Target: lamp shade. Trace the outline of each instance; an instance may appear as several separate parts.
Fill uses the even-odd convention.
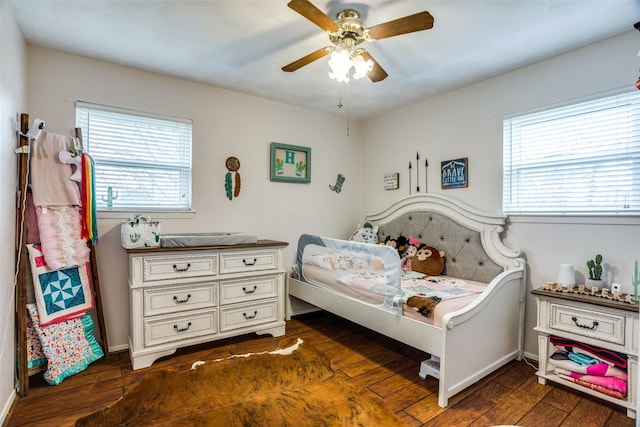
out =
[[[575,273],[573,265],[569,264],[560,264],[560,268],[558,276],[558,283],[564,288],[575,285]]]

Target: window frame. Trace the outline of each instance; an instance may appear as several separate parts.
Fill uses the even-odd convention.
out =
[[[532,110],[504,115],[503,121],[502,208],[504,214],[520,218],[515,222],[551,222],[540,218],[574,218],[574,223],[627,223],[636,224],[640,215],[640,168],[635,167],[640,161],[640,118],[636,119],[640,113],[640,92],[633,86],[625,86],[614,90],[595,94],[590,96]],[[509,178],[525,169],[524,162],[514,169],[509,157],[514,150],[513,121],[522,121],[551,114],[550,123],[563,121],[572,116],[567,112],[575,108],[579,108],[590,103],[603,103],[616,98],[628,98],[629,119],[626,127],[629,141],[627,145],[634,148],[628,151],[618,151],[617,155],[620,159],[626,155],[631,166],[626,168],[626,172],[630,177],[631,196],[625,196],[630,210],[622,204],[617,209],[610,206],[601,206],[595,209],[588,209],[583,206],[572,208],[569,201],[571,190],[563,190],[565,205],[558,205],[545,209],[533,209],[526,205],[510,204],[507,198],[514,194],[513,185],[519,185]],[[583,157],[582,164],[604,165],[604,161],[596,155]],[[621,108],[625,104],[618,99],[610,108]],[[539,167],[545,163],[544,161],[530,162],[529,167]],[[530,193],[528,202],[532,205],[536,195],[540,196],[540,193]],[[600,111],[595,109],[579,113],[586,115]],[[547,169],[544,176],[549,182],[551,173]],[[556,111],[560,112],[565,109],[565,115],[556,115]],[[616,177],[612,172],[608,177]],[[554,163],[562,163],[557,159]],[[525,192],[524,197],[526,202],[527,196]],[[583,139],[573,142],[583,142]],[[565,219],[558,222],[565,223]],[[547,144],[543,149],[552,144]],[[563,159],[570,158],[566,155]]]
[[[110,169],[125,168],[130,175],[140,174],[149,180],[143,188],[152,191],[157,180],[163,176],[157,171],[165,170],[183,177],[178,180],[168,180],[179,184],[170,189],[178,192],[170,200],[180,202],[181,197],[187,197],[186,203],[179,203],[153,206],[153,202],[159,198],[153,196],[148,200],[151,204],[114,206],[108,209],[103,198],[96,193],[96,204],[99,217],[121,217],[126,218],[133,213],[150,212],[156,217],[160,214],[165,217],[181,217],[185,214],[193,213],[193,120],[188,119],[77,100],[75,104],[76,126],[82,129],[83,144],[86,152],[94,161],[96,181],[100,179],[99,175],[100,165],[107,165]],[[171,145],[171,140],[165,143],[165,148],[174,147],[179,151],[178,160],[163,163],[163,146],[158,146],[158,154],[151,163],[147,160],[141,162],[129,160],[118,162],[118,156],[109,157],[105,152],[123,148],[120,144],[101,146],[102,153],[98,154],[95,148],[92,155],[91,127],[89,123],[89,130],[85,127],[89,122],[90,111],[100,114],[125,116],[123,121],[136,122],[153,130],[160,129],[160,134],[169,130],[167,138],[173,138],[179,145]],[[145,135],[146,139],[136,137],[136,143],[129,146],[133,147],[153,145],[154,140]],[[111,178],[121,176],[111,170],[107,176]],[[101,185],[96,182],[96,192]],[[143,135],[143,131],[135,135]],[[83,113],[87,116],[81,118]],[[118,122],[117,117],[113,123]]]

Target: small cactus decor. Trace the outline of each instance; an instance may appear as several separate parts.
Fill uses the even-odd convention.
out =
[[[591,260],[587,261],[587,265],[589,274],[589,278],[592,280],[601,280],[602,272],[602,255],[596,254],[595,261]]]
[[[634,287],[633,301],[638,302],[639,298],[638,293],[638,287],[640,284],[640,277],[638,271],[638,260],[635,260],[635,266],[634,275],[632,278],[632,283]]]
[[[113,201],[117,199],[118,199],[118,193],[116,189],[115,194],[115,196],[112,186],[108,186],[107,191],[107,196],[101,196],[102,201],[107,203],[107,209],[112,211],[113,207]]]

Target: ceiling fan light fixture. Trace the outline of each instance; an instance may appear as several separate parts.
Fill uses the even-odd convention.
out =
[[[331,70],[329,73],[329,77],[342,83],[346,83],[349,82],[349,72],[352,66],[351,56],[351,52],[338,44],[332,51],[328,64]]]
[[[329,59],[328,64],[330,68],[329,77],[342,83],[346,83],[350,81],[350,75],[355,79],[366,78],[373,67],[373,61],[364,59],[360,54],[362,49],[356,51],[352,47],[341,44],[335,47],[332,52]]]
[[[353,75],[354,79],[359,79],[367,77],[369,72],[373,69],[373,61],[369,60],[365,60],[361,55],[357,54],[353,59],[353,63],[354,73]]]

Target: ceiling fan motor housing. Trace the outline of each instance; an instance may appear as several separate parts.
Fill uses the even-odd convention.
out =
[[[363,21],[359,17],[359,13],[352,9],[345,9],[338,13],[336,22],[339,27],[338,31],[329,33],[329,37],[331,42],[337,45],[341,44],[347,39],[353,42],[353,46],[361,44],[363,41],[367,40],[366,27]]]

